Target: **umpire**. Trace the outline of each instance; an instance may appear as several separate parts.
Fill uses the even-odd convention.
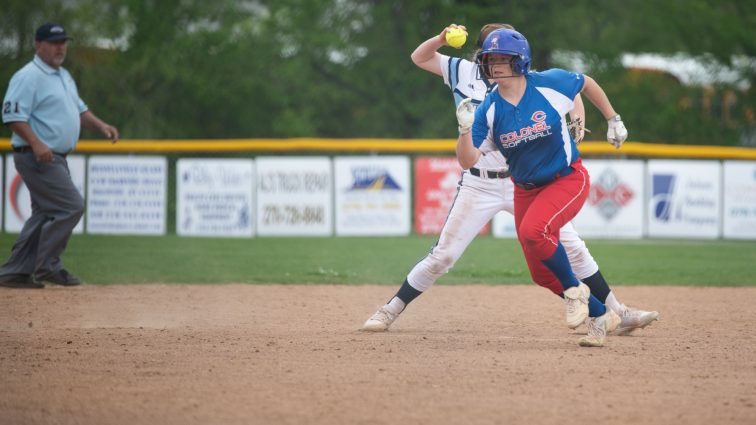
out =
[[[115,143],[119,137],[118,130],[96,117],[79,97],[76,84],[69,73],[62,66],[66,56],[69,37],[62,25],[46,23],[37,29],[34,43],[36,54],[32,61],[16,72],[10,81],[2,106],[2,120],[14,132],[11,139],[15,166],[31,195],[32,215],[25,223],[13,247],[9,259],[0,268],[0,286],[19,288],[43,288],[45,283],[72,286],[81,284],[81,280],[64,270],[60,257],[64,251],[74,228],[83,214],[84,203],[71,178],[66,157],[76,147],[81,127],[100,132]]]

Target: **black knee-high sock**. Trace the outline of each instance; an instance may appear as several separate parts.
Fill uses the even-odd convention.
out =
[[[405,280],[395,296],[402,300],[406,305],[423,293],[417,290],[410,285],[406,279]]]
[[[594,274],[582,280],[591,290],[591,294],[595,296],[597,299],[603,303],[605,303],[608,296],[611,291],[607,283],[599,270]]]

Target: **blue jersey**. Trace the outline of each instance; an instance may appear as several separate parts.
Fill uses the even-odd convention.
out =
[[[546,71],[526,74],[526,89],[518,105],[513,105],[501,98],[498,91],[491,92],[476,110],[475,120],[472,129],[472,140],[476,148],[491,143],[497,147],[506,158],[515,183],[533,183],[541,185],[553,180],[560,172],[579,158],[577,147],[570,135],[567,126],[565,116],[574,106],[573,100],[582,89],[585,81],[583,75],[559,69],[553,69]]]

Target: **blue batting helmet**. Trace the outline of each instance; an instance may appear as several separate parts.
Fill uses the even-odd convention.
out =
[[[499,29],[490,33],[483,43],[482,47],[476,58],[476,62],[480,65],[484,65],[484,56],[490,54],[500,54],[513,56],[512,63],[512,69],[517,74],[523,75],[529,72],[531,59],[529,43],[525,37],[520,33],[512,29]]]

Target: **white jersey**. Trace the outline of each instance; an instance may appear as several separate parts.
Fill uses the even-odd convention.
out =
[[[490,91],[496,87],[496,83],[489,83],[487,79],[477,79],[477,65],[469,60],[439,54],[440,67],[442,71],[444,82],[452,91],[456,105],[466,98],[471,98],[474,105],[479,105]],[[482,154],[474,167],[483,170],[499,170],[504,171],[509,168],[502,153],[491,143],[490,146],[484,145],[480,148]]]

